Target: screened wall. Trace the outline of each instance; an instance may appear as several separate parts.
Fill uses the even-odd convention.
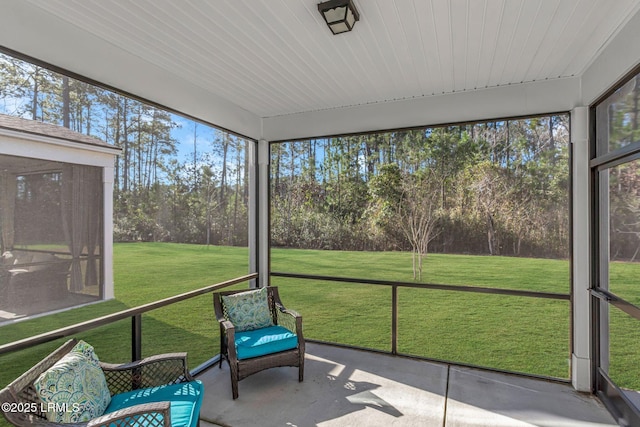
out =
[[[594,263],[592,300],[594,312],[596,390],[619,418],[629,421],[631,426],[640,421],[640,255],[640,74],[636,73],[620,84],[593,108],[595,140],[591,163],[594,183],[593,214],[594,243],[593,250]]]
[[[434,359],[558,378],[570,378],[570,189],[569,114],[558,114],[533,117],[283,142],[271,144],[271,281],[290,293],[287,297],[308,314],[306,328],[310,338]],[[344,329],[336,328],[331,312],[345,321]]]

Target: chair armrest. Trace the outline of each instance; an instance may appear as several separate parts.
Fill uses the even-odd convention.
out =
[[[171,427],[170,412],[170,402],[164,401],[137,405],[107,414],[92,420],[87,425],[87,427],[115,426],[114,425],[123,427],[128,426],[138,426],[142,425],[152,427]]]
[[[220,324],[226,333],[231,330],[234,331],[235,331],[235,327],[232,322],[226,319],[223,318],[218,320]]]
[[[303,335],[302,332],[302,316],[294,310],[287,309],[280,303],[276,302],[277,314],[277,324],[286,328],[293,333],[294,333],[301,339]]]
[[[286,309],[283,305],[279,304],[276,304],[276,306],[281,313],[287,314],[292,316],[296,318],[301,316],[297,311],[290,309]]]
[[[227,343],[227,348],[228,356],[230,361],[236,361],[237,357],[235,345],[235,327],[232,322],[224,318],[218,319],[221,329],[221,334],[226,335]]]
[[[163,385],[180,383],[194,380],[188,369],[186,353],[167,353],[148,357],[138,361],[121,364],[112,364],[100,362],[105,375],[109,389],[112,395],[143,388],[155,387]]]

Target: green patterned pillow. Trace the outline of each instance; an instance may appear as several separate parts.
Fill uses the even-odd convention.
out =
[[[267,288],[265,287],[258,290],[254,290],[225,296],[221,297],[229,319],[234,325],[237,331],[247,331],[272,326],[273,324],[271,313],[269,309],[267,298]]]
[[[61,423],[70,423],[85,422],[102,415],[110,402],[111,398],[104,374],[92,346],[81,340],[71,351],[45,372],[41,374],[34,384],[36,391],[46,410],[46,416],[49,421]]]

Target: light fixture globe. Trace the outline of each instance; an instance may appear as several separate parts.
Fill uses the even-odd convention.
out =
[[[359,14],[352,0],[332,0],[318,4],[318,9],[326,22],[328,26],[334,35],[350,31],[353,29],[355,22],[359,20]]]

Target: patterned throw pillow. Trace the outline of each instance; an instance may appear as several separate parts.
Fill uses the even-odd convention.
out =
[[[269,309],[267,298],[267,288],[265,287],[258,290],[254,290],[225,296],[222,296],[222,301],[225,307],[229,319],[234,325],[237,331],[247,331],[272,326],[273,324],[271,313]]]
[[[52,422],[65,423],[85,422],[102,415],[110,402],[111,398],[105,377],[93,348],[93,347],[81,340],[73,349],[50,368],[39,376],[34,385],[45,410],[47,419]]]

